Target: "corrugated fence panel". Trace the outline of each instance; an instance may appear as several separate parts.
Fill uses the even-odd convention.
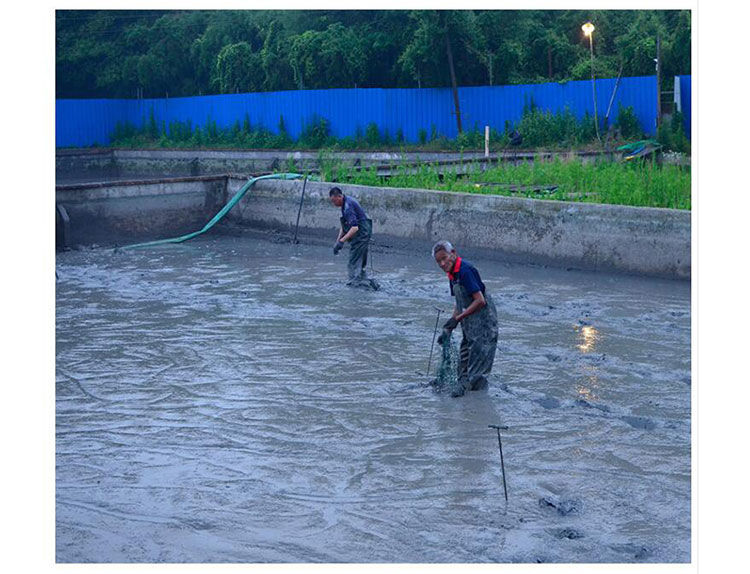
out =
[[[636,117],[640,122],[642,128],[647,135],[654,136],[656,133],[656,110],[657,106],[656,89],[656,78],[654,77],[639,78],[638,82],[626,82],[627,77],[622,79],[618,88],[618,93],[620,96],[619,104],[623,107],[633,106]],[[613,105],[611,117],[616,121],[620,109],[617,103]]]
[[[81,147],[97,145],[107,145],[118,121],[124,120],[127,116],[127,111],[130,101],[126,100],[114,100],[93,99],[89,100],[57,100],[55,120],[56,128],[56,147]]]
[[[678,76],[680,84],[681,103],[685,132],[688,138],[691,138],[691,76]]]
[[[139,127],[148,124],[152,113],[159,130],[164,126],[168,130],[172,122],[190,123],[194,127],[204,128],[210,119],[219,128],[231,128],[237,121],[242,125],[247,117],[254,128],[261,126],[278,134],[281,117],[289,135],[295,140],[316,117],[330,121],[331,135],[340,138],[366,134],[368,125],[375,123],[382,137],[386,132],[393,140],[401,129],[406,142],[417,142],[422,134],[429,138],[434,135],[456,138],[457,128],[453,97],[451,88],[407,89],[386,89],[372,88],[292,91],[202,96],[180,98],[129,100],[56,100],[56,146],[61,147],[77,147],[108,144],[117,124],[128,122]],[[506,122],[515,123],[520,120],[525,106],[533,104],[544,111],[563,112],[567,107],[579,120],[587,113],[593,115],[593,93],[591,81],[573,81],[562,84],[558,83],[458,88],[463,128],[468,131],[475,127],[481,131],[488,125],[501,133],[505,130]],[[656,77],[623,77],[618,84],[615,79],[596,79],[596,101],[598,118],[603,121],[611,102],[610,123],[616,122],[620,107],[632,106],[646,134],[654,135],[656,118]],[[690,76],[681,76],[682,96],[688,134],[690,126]]]

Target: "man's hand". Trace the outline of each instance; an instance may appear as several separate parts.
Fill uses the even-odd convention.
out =
[[[344,243],[340,241],[337,241],[333,248],[333,254],[336,255],[337,255],[340,250],[344,247]]]
[[[451,317],[443,326],[444,331],[445,330],[451,331],[454,329],[458,326],[458,321],[453,317]]]

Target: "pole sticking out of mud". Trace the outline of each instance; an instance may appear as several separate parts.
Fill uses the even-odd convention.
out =
[[[429,378],[429,374],[431,362],[431,357],[433,352],[437,329],[438,329],[439,318],[442,311],[442,309],[435,307],[437,314],[435,326],[429,358],[428,362],[427,375]]]
[[[502,471],[504,492],[506,503],[508,502],[507,486],[505,473],[502,447],[500,430],[506,430],[509,428],[506,426],[501,426],[491,424],[487,427],[497,429],[497,434],[500,453],[501,461],[501,467]]]
[[[304,198],[305,188],[307,180],[307,176],[306,174],[303,183],[302,191],[298,211],[293,242],[295,244],[299,243],[297,239],[297,233],[299,224],[300,216]]]

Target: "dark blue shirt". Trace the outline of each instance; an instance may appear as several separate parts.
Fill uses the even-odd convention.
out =
[[[359,226],[366,221],[367,217],[364,210],[354,198],[344,195],[344,202],[341,208],[342,217],[348,226]]]
[[[454,295],[454,283],[459,283],[470,296],[479,291],[485,294],[485,286],[481,279],[478,271],[471,263],[462,258],[460,267],[457,273],[454,274],[454,279],[450,281],[450,287],[451,295]]]

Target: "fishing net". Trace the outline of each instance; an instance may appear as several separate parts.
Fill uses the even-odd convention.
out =
[[[464,394],[464,389],[458,378],[459,352],[457,344],[452,340],[452,332],[443,337],[441,358],[438,366],[436,378],[433,383],[436,388],[439,392],[450,392],[451,396],[460,396]]]

